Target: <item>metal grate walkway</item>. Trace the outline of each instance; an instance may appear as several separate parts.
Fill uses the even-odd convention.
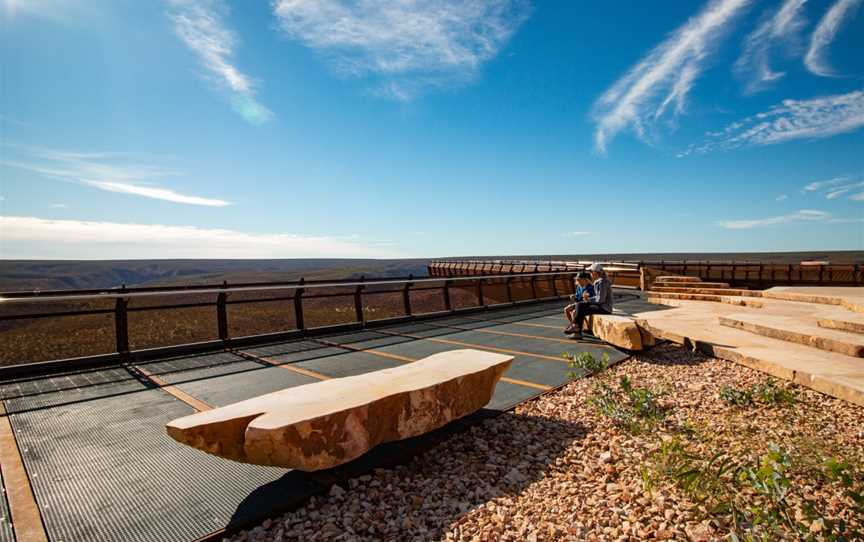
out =
[[[181,356],[118,367],[71,371],[67,373],[0,381],[0,391],[49,541],[58,542],[81,541],[189,541],[241,528],[292,507],[336,482],[374,468],[404,461],[481,418],[509,408],[567,382],[569,369],[561,354],[566,351],[587,351],[619,361],[626,355],[601,343],[569,341],[562,333],[561,302],[488,311],[470,316],[450,317],[335,335],[274,343],[209,354]],[[435,353],[460,348],[477,348],[513,354],[515,358],[487,409],[423,437],[382,445],[351,464],[313,474],[241,464],[210,456],[170,440],[163,427],[169,420],[195,412],[191,404],[217,407],[289,387],[396,366]],[[13,539],[6,498],[0,499],[0,542]]]

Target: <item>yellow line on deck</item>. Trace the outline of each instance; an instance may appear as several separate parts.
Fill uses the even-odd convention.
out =
[[[467,328],[456,325],[432,324],[428,324],[440,328],[444,328],[457,329],[461,331],[480,332],[491,334],[524,338],[535,340],[541,340],[551,342],[564,343],[572,345],[574,340],[570,339],[546,337],[512,332],[498,331],[479,328]]]
[[[556,357],[540,354],[519,351],[470,343],[448,339],[444,339],[435,337],[425,337],[417,336],[406,333],[398,333],[390,331],[380,330],[375,331],[389,335],[429,341],[471,348],[524,356],[534,357],[540,359],[555,361],[565,363],[569,361],[560,357]]]
[[[489,322],[503,324],[509,324],[525,326],[541,328],[561,330],[563,326],[556,326],[543,324],[539,324],[526,322],[511,322],[499,320],[491,319],[487,319],[472,317],[465,316],[464,318],[469,319],[476,321]]]
[[[133,369],[140,373],[146,378],[155,384],[161,389],[200,412],[212,409],[212,406],[205,402],[200,400],[177,387],[168,383],[160,377],[139,366],[132,366]]]
[[[409,363],[416,361],[418,359],[394,354],[373,349],[365,349],[337,343],[321,339],[312,339],[318,342],[331,346],[337,347],[356,352],[364,352],[378,356],[402,362]],[[546,390],[552,389],[553,387],[524,380],[515,379],[508,377],[502,377],[501,380],[507,382],[537,389]]]
[[[48,542],[48,537],[46,533],[25,466],[22,459],[15,436],[4,405],[0,401],[0,469],[2,469],[3,482],[11,517],[11,522],[17,542]]]
[[[332,378],[328,376],[305,368],[291,366],[290,364],[284,363],[265,357],[255,355],[244,351],[229,349],[228,351],[236,354],[246,359],[253,361],[261,362],[266,364],[288,370],[302,375],[307,376],[321,380],[326,380]]]

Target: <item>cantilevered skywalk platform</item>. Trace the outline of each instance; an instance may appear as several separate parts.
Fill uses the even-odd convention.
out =
[[[562,352],[590,352],[598,357],[607,354],[614,363],[627,355],[597,341],[572,341],[562,334],[561,300],[388,325],[374,328],[225,349],[211,352],[136,361],[134,356],[122,364],[8,378],[0,381],[0,397],[7,416],[2,419],[2,460],[6,497],[0,500],[0,511],[8,521],[0,523],[0,540],[83,541],[190,541],[208,537],[215,538],[273,516],[317,493],[326,492],[332,484],[377,468],[406,461],[454,432],[568,382],[570,371]],[[514,361],[485,410],[426,436],[380,446],[352,463],[331,470],[309,473],[230,462],[176,443],[165,433],[165,423],[198,410],[217,407],[285,388],[397,366],[441,351],[472,348],[514,355]]]

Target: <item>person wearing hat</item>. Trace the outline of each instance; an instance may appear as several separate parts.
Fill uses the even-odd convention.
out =
[[[580,271],[574,280],[575,286],[575,294],[570,296],[571,303],[566,306],[564,310],[568,322],[572,325],[574,321],[574,316],[578,303],[583,301],[585,292],[591,297],[595,295],[594,287],[591,282],[591,275],[585,271]]]
[[[587,291],[582,294],[582,300],[577,304],[572,323],[569,327],[565,329],[565,333],[573,335],[574,338],[581,339],[584,321],[587,316],[594,314],[611,314],[613,309],[613,303],[612,286],[601,263],[593,263],[588,269],[594,282],[594,295],[589,295]]]

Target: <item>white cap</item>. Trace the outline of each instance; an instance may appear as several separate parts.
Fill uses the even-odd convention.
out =
[[[587,269],[591,272],[599,273],[603,273],[604,271],[603,265],[595,262]]]

